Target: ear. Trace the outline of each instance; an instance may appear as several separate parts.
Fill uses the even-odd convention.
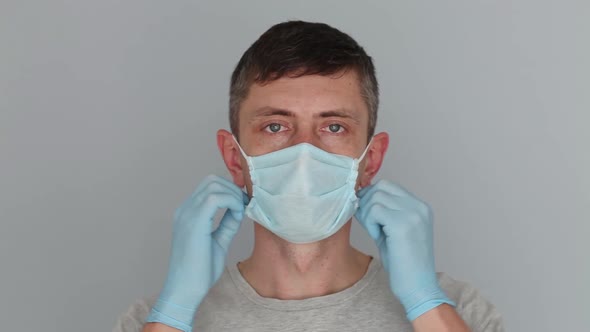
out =
[[[236,141],[234,140],[233,136],[228,130],[220,129],[217,133],[217,143],[218,147],[226,166],[232,177],[234,183],[241,188],[245,186],[244,175],[244,163],[242,161],[242,156]]]
[[[364,160],[362,161],[363,165],[359,168],[359,176],[360,180],[359,182],[360,188],[370,185],[372,180],[378,172],[381,166],[389,144],[389,137],[387,133],[381,132],[373,137],[369,149],[366,153]]]

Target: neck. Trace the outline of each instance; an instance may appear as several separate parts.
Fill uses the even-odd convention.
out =
[[[278,237],[263,227],[255,223],[255,243],[252,256],[244,261],[237,264],[238,268],[245,279],[261,296],[286,300],[311,298],[339,292],[351,286],[363,277],[372,258],[357,250],[350,245],[350,234],[351,220],[338,231],[338,232],[326,239],[311,244],[296,244],[290,243]]]

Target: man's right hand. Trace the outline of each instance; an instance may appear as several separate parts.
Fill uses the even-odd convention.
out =
[[[193,318],[201,302],[211,288],[221,276],[225,265],[225,259],[230,243],[240,227],[248,197],[243,191],[230,181],[217,176],[210,175],[200,184],[195,191],[175,212],[174,219],[172,248],[170,257],[168,274],[163,288],[146,322],[158,322],[183,331],[192,331]],[[227,209],[216,230],[212,231],[215,214],[220,209]]]

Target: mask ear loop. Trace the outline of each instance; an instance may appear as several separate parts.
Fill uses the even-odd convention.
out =
[[[370,146],[373,140],[373,137],[372,137],[361,156],[358,158],[358,162],[360,165],[360,163],[364,158],[369,149]]]
[[[356,158],[356,163],[353,163],[353,169],[356,168],[357,175],[358,177],[358,167],[360,164],[360,163],[364,158],[370,147],[373,140],[373,137],[371,137],[371,140],[370,140],[361,156],[357,159]],[[357,190],[363,189],[359,187],[359,189]],[[355,190],[356,192],[356,187]]]
[[[252,160],[251,162],[251,157],[246,154],[237,140],[237,139],[232,133],[232,136],[238,147],[242,155],[246,160],[249,168],[251,180],[253,184],[254,182],[253,175],[255,174],[253,171]],[[246,187],[242,188],[245,189],[245,188]],[[250,200],[250,198],[247,199]],[[253,192],[252,195],[253,197]]]
[[[232,136],[238,147],[241,153],[246,160],[249,160],[250,156],[247,155],[244,151],[234,135],[232,133]]]

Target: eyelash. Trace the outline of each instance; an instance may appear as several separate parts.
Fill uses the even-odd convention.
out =
[[[283,124],[276,122],[271,122],[273,123],[269,123],[263,126],[263,131],[264,131],[270,134],[277,134],[284,131],[285,130],[279,130],[278,132],[274,132],[270,130],[270,126],[274,125],[278,125],[281,126],[281,129],[286,128],[287,128],[287,126]]]
[[[346,127],[342,124],[338,123],[331,123],[326,126],[322,128],[322,132],[324,128],[327,128],[327,130],[324,130],[330,134],[337,135],[342,135],[346,131]],[[330,131],[329,127],[333,125],[336,125],[340,127],[338,131],[336,132],[334,132]]]
[[[340,135],[344,134],[347,130],[345,126],[343,124],[337,123],[331,123],[326,126],[321,128],[320,130],[335,135]],[[267,124],[263,126],[263,131],[264,131],[270,134],[277,134],[282,132],[286,130],[287,126],[283,124],[277,122],[273,122]],[[333,125],[337,125],[340,126],[339,131],[337,132],[333,132],[329,130],[329,127]],[[269,127],[273,125],[278,125],[282,127],[276,132],[271,131]]]

